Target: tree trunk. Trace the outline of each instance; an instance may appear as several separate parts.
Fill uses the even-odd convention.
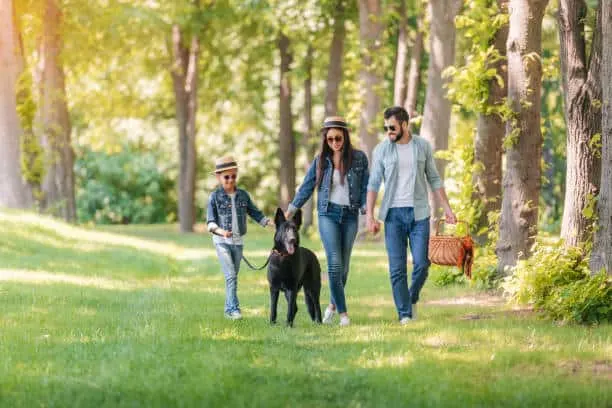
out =
[[[420,68],[423,50],[423,23],[424,17],[423,13],[420,13],[417,21],[417,31],[413,47],[411,53],[407,87],[406,92],[406,98],[404,102],[404,106],[411,118],[415,117],[417,114],[417,109],[416,111],[419,87],[421,80],[421,72]]]
[[[196,124],[197,102],[199,45],[199,39],[196,34],[192,36],[189,47],[185,46],[185,39],[180,27],[176,23],[172,28],[172,51],[173,61],[171,72],[176,102],[176,115],[179,132],[179,184],[178,188],[180,232],[192,232],[195,219],[195,191],[196,169]]]
[[[397,47],[397,52],[394,82],[394,105],[401,106],[406,98],[406,81],[405,81],[408,39],[407,28],[407,20],[405,0],[400,0],[400,3],[398,7],[399,19],[399,25]]]
[[[500,273],[506,273],[506,266],[514,266],[519,258],[529,257],[537,232],[538,204],[541,181],[541,168],[542,136],[540,127],[541,79],[542,75],[541,56],[541,44],[542,22],[547,0],[509,0],[510,14],[509,33],[507,45],[508,65],[508,103],[516,116],[506,124],[506,135],[509,145],[506,152],[506,169],[503,180],[503,196],[499,238],[496,250],[499,262],[498,267]]]
[[[584,23],[587,11],[586,3],[582,0],[560,0],[558,17],[559,23],[561,72],[563,80],[564,96],[567,130],[567,157],[566,188],[561,233],[566,248],[576,246],[590,239],[592,235],[592,218],[583,216],[583,210],[589,203],[589,197],[594,197],[599,189],[601,161],[599,149],[590,143],[594,136],[601,133],[601,81],[600,77],[601,57],[601,1],[597,14],[597,22],[594,30],[589,62],[587,58]]]
[[[24,69],[23,52],[19,35],[13,2],[9,0],[0,8],[0,24],[3,28],[0,32],[0,175],[0,207],[19,208],[30,208],[33,202],[31,189],[22,176],[21,167],[21,157],[20,140],[23,136],[23,131],[17,111],[17,82]]]
[[[455,18],[461,6],[461,0],[430,0],[429,5],[429,13],[431,21],[430,30],[430,59],[429,64],[426,97],[421,130],[421,136],[425,137],[431,144],[434,151],[447,150],[449,134],[451,110],[451,103],[446,97],[444,87],[447,81],[441,77],[445,69],[454,63],[455,49]],[[441,203],[430,193],[430,201],[433,212],[432,220],[441,213],[440,209]],[[446,164],[444,160],[436,159],[437,168],[443,180]]]
[[[595,234],[590,266],[593,273],[598,273],[602,268],[607,271],[607,275],[612,275],[612,0],[603,0],[600,2],[602,34],[601,67],[602,101],[602,144],[601,167],[601,181],[597,207],[598,211],[598,228]]]
[[[284,34],[280,32],[278,40],[278,46],[280,53],[280,70],[279,103],[280,128],[279,139],[280,169],[279,168],[280,189],[279,201],[281,208],[286,209],[288,206],[295,191],[295,159],[296,145],[293,133],[293,121],[291,107],[291,102],[292,96],[290,74],[292,59],[292,54],[290,48],[290,39]]]
[[[44,151],[44,177],[42,181],[40,202],[41,210],[45,210],[72,223],[76,218],[76,210],[74,188],[74,155],[71,144],[71,128],[65,90],[65,77],[61,61],[62,39],[61,34],[62,14],[56,0],[46,0],[45,5],[45,13],[43,21],[43,34],[40,48],[40,62],[39,66],[40,78],[39,118],[41,127],[40,144]]]
[[[327,75],[325,102],[325,116],[331,116],[338,115],[338,105],[339,89],[342,78],[342,64],[344,55],[344,44],[346,35],[345,22],[345,13],[344,0],[337,0],[334,16],[334,26],[332,40],[330,48],[329,63]]]
[[[505,124],[501,116],[497,114],[480,113],[478,116],[477,131],[474,148],[474,162],[482,163],[482,169],[474,175],[474,183],[476,187],[473,196],[474,200],[483,204],[482,212],[476,221],[475,230],[479,231],[489,226],[488,213],[500,211],[501,207],[502,157],[503,150],[502,145],[505,132]],[[492,45],[499,53],[504,58],[490,65],[504,81],[502,85],[495,79],[490,79],[488,86],[489,90],[487,104],[491,106],[498,106],[503,104],[506,93],[507,74],[506,45],[508,34],[508,25],[500,28],[494,36]],[[498,0],[499,10],[507,11],[507,0]],[[486,233],[478,237],[479,242],[483,243],[486,239]]]
[[[379,55],[379,52],[383,27],[381,23],[381,9],[380,0],[359,0],[360,45],[362,54],[362,67],[360,73],[360,81],[364,89],[363,96],[364,105],[362,109],[360,117],[359,136],[362,148],[370,159],[371,154],[378,141],[376,127],[376,123],[383,119],[378,119],[380,104],[380,97],[378,93],[378,89],[382,81],[382,77],[374,62],[374,58]]]
[[[304,169],[305,171],[309,168],[311,161],[314,157],[316,148],[316,138],[313,130],[312,115],[312,76],[313,54],[313,47],[309,44],[305,61],[304,99],[304,119],[303,144],[307,158]],[[302,227],[304,234],[308,233],[309,228],[313,225],[313,220],[314,194],[302,207],[303,218]]]

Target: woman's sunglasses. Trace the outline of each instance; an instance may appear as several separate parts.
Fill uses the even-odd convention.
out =
[[[224,180],[228,181],[230,180],[234,180],[238,177],[237,176],[236,174],[231,174],[233,175],[225,175],[223,176]]]
[[[396,130],[396,126],[392,125],[388,126],[383,126],[383,128],[385,132],[390,131],[394,131]]]
[[[341,142],[343,139],[343,137],[338,135],[337,135],[333,137],[327,137],[327,142],[330,143],[336,142],[337,143]]]

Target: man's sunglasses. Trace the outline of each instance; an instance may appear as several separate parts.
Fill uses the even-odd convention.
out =
[[[390,131],[394,131],[396,130],[396,126],[392,125],[388,126],[383,126],[384,131],[386,132]]]
[[[231,175],[224,175],[223,178],[227,181],[231,180],[235,180],[237,177],[236,173]]]
[[[327,137],[327,142],[330,143],[336,142],[337,143],[342,141],[344,137],[337,135],[333,137]]]

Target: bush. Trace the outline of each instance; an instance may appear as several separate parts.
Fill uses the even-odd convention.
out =
[[[587,259],[580,248],[564,249],[559,242],[548,246],[537,246],[529,260],[521,260],[513,270],[513,274],[505,279],[502,286],[513,302],[525,304],[531,304],[537,309],[552,319],[582,323],[594,323],[612,321],[612,281],[604,272],[591,277]]]
[[[158,157],[152,152],[144,152],[126,144],[118,153],[110,153],[86,149],[82,151],[77,160],[75,168],[77,193],[77,214],[79,222],[93,222],[101,224],[154,223],[173,221],[176,217],[176,196],[174,182],[158,164]]]

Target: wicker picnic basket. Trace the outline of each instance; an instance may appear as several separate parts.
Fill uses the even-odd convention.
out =
[[[461,268],[462,272],[470,279],[474,255],[474,243],[469,233],[469,225],[464,221],[457,221],[460,223],[464,223],[467,227],[465,236],[442,235],[439,233],[440,225],[445,221],[441,219],[437,221],[435,235],[431,236],[429,242],[429,259],[431,263],[439,265],[454,266]]]

